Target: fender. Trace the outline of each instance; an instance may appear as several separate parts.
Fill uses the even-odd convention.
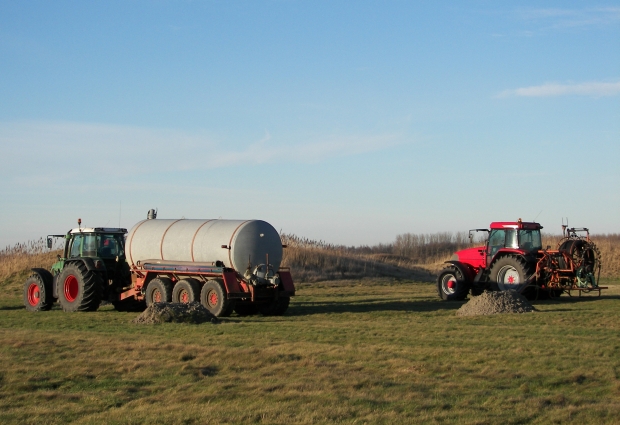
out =
[[[99,271],[95,266],[94,260],[91,258],[83,258],[79,257],[81,258],[72,258],[65,260],[65,266],[68,264],[78,262],[82,262],[88,271]]]
[[[490,262],[488,263],[489,267],[496,261],[500,258],[506,255],[513,255],[520,256],[524,258],[526,257],[526,253],[523,251],[519,249],[507,248],[503,248],[499,250],[498,250],[492,258]]]
[[[457,268],[461,273],[464,277],[467,282],[473,282],[476,275],[476,274],[472,268],[468,265],[459,261],[452,260],[444,262],[447,264],[450,264]]]

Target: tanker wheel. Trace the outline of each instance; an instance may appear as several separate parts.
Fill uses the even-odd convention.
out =
[[[248,303],[244,304],[237,302],[234,308],[234,311],[240,316],[245,316],[256,315],[258,312],[258,306],[255,304],[250,304]]]
[[[200,296],[200,284],[197,280],[189,278],[191,279],[185,279],[178,282],[175,284],[172,294],[172,302],[179,303],[183,303],[187,304],[189,303],[198,301]]]
[[[439,297],[445,301],[460,301],[465,299],[469,292],[469,289],[460,270],[454,266],[448,266],[442,270],[438,276],[437,281],[437,288]]]
[[[200,296],[201,304],[207,308],[211,313],[217,317],[227,317],[231,315],[235,307],[235,301],[227,299],[227,294],[222,283],[217,280],[210,280],[205,283],[201,291]]]
[[[93,271],[89,271],[82,262],[78,262],[69,264],[64,267],[57,280],[58,290],[58,299],[60,304],[64,311],[68,312],[85,311],[96,311],[101,303],[104,283],[101,277]]]
[[[147,307],[155,303],[163,303],[172,301],[172,294],[173,282],[167,278],[160,277],[154,279],[148,284],[145,295],[145,299]]]
[[[519,257],[512,255],[507,255],[494,262],[490,269],[490,281],[497,284],[497,289],[501,291],[512,290],[518,291],[525,285],[532,275],[531,269],[524,260]],[[532,291],[537,295],[538,291]]]
[[[286,296],[279,296],[279,297],[266,304],[260,305],[258,309],[261,314],[265,316],[280,316],[284,314],[288,308],[290,301],[290,297]]]
[[[24,288],[24,303],[27,310],[33,312],[50,310],[53,304],[52,286],[51,282],[45,282],[42,277],[37,274],[34,274],[25,281]]]

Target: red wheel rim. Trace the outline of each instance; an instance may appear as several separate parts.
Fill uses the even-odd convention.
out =
[[[65,280],[64,285],[64,291],[65,299],[69,302],[73,302],[77,298],[79,291],[79,287],[77,278],[73,275],[69,275]]]
[[[183,290],[179,295],[180,302],[183,303],[189,303],[189,295],[187,291]]]
[[[27,294],[28,301],[31,306],[35,306],[39,303],[40,299],[40,292],[39,285],[35,283],[33,283],[28,287]]]
[[[209,292],[207,299],[208,298],[209,305],[213,306],[217,305],[218,301],[218,296],[216,292],[214,291]]]
[[[160,303],[162,299],[162,295],[160,290],[156,289],[153,293],[153,302],[158,303]]]

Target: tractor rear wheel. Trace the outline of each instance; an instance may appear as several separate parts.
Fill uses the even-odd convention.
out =
[[[52,284],[49,282],[45,282],[42,277],[37,274],[32,274],[26,281],[24,285],[24,303],[27,310],[33,312],[50,310],[53,304]]]
[[[223,283],[218,280],[210,280],[205,283],[201,291],[200,296],[201,304],[207,308],[211,313],[217,317],[227,317],[231,315],[235,306],[235,300],[230,300],[227,298],[227,294],[224,288]]]
[[[185,279],[178,282],[175,284],[172,294],[172,302],[179,303],[185,303],[185,304],[193,302],[198,301],[200,297],[200,284],[197,280],[189,278],[190,279]]]
[[[460,301],[465,299],[469,292],[469,289],[460,270],[454,266],[447,266],[438,274],[437,283],[438,294],[441,299],[445,301]]]
[[[166,278],[155,278],[148,284],[145,295],[145,299],[147,307],[155,303],[170,302],[172,301],[172,293],[173,283],[170,279]]]
[[[527,284],[532,275],[531,269],[525,260],[520,257],[512,255],[507,255],[500,258],[493,263],[490,269],[490,279],[492,283],[497,285],[497,290],[504,291],[512,289],[518,292]]]
[[[100,275],[93,271],[88,270],[82,262],[76,262],[68,264],[64,267],[57,280],[58,290],[58,299],[60,304],[65,312],[88,311],[96,311],[101,303],[103,291],[103,281]]]

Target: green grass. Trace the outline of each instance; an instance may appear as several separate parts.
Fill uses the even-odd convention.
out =
[[[614,285],[600,298],[590,296],[535,303],[539,313],[456,318],[455,311],[461,304],[438,302],[433,285],[419,283],[360,280],[299,286],[288,313],[282,317],[230,317],[218,325],[167,324],[150,326],[130,324],[136,314],[114,312],[108,305],[96,312],[68,314],[56,308],[49,312],[27,313],[14,290],[0,301],[0,423],[175,423],[184,424],[221,423],[440,423],[511,424],[534,423],[618,423],[620,415],[620,286]]]

